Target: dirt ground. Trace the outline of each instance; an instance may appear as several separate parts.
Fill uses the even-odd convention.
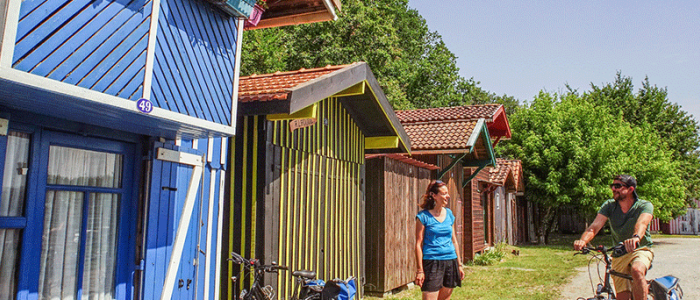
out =
[[[700,251],[700,238],[665,238],[655,238],[653,248],[655,253],[655,257],[652,263],[652,269],[648,271],[647,278],[650,279],[660,277],[667,275],[673,275],[680,278],[680,284],[684,293],[683,299],[700,299]],[[591,287],[591,283],[589,277],[588,267],[578,268],[579,272],[573,277],[569,284],[561,287],[561,295],[560,299],[576,299],[581,296],[587,298],[593,296],[594,292]],[[595,272],[595,266],[591,266],[591,271],[594,278],[594,287],[597,283],[597,275]]]

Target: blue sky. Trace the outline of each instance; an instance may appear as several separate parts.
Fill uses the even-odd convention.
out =
[[[669,101],[677,103],[700,122],[700,2],[694,1],[604,0],[566,1],[505,1],[409,0],[409,6],[417,10],[426,20],[431,31],[440,33],[448,47],[456,56],[461,75],[481,82],[480,86],[488,91],[513,96],[521,100],[529,101],[541,90],[552,92],[564,91],[567,83],[580,91],[589,90],[591,83],[598,85],[612,82],[617,72],[632,79],[637,90],[647,75],[651,84],[667,88]]]

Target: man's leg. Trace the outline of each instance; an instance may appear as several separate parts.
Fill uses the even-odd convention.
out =
[[[632,287],[632,291],[635,299],[647,299],[648,290],[648,286],[646,278],[647,266],[643,263],[638,261],[634,261],[631,265],[631,275],[633,278]]]
[[[619,300],[631,300],[631,293],[628,291],[623,291],[625,292],[621,292],[616,295],[616,299]]]

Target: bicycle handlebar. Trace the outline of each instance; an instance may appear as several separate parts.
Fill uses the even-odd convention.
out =
[[[269,265],[264,265],[260,263],[260,260],[256,259],[247,259],[243,258],[239,253],[231,252],[232,258],[227,259],[237,264],[243,265],[247,269],[253,268],[257,270],[263,270],[264,272],[273,273],[279,270],[288,270],[288,267],[279,265],[273,262],[273,264]]]
[[[619,256],[623,255],[627,253],[624,243],[620,243],[610,248],[600,245],[596,247],[586,247],[582,248],[579,252],[581,254],[587,254],[593,251],[599,252],[605,255],[611,251],[612,251],[615,256]]]

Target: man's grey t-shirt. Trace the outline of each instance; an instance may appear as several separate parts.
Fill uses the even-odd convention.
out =
[[[608,199],[601,207],[598,213],[607,217],[609,221],[611,230],[612,238],[615,245],[625,240],[633,237],[635,224],[642,213],[648,213],[653,215],[653,204],[647,200],[638,199],[626,213],[623,213],[619,204],[613,199]],[[653,244],[648,224],[644,236],[640,237],[640,242],[639,247],[650,246]]]

